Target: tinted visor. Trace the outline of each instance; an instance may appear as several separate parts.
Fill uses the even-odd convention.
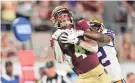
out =
[[[100,23],[90,22],[91,27],[96,29],[99,30],[101,28],[101,24]]]
[[[60,9],[62,10],[58,10],[54,15],[55,18],[59,15],[63,13],[68,13],[69,15],[69,11],[65,9]]]

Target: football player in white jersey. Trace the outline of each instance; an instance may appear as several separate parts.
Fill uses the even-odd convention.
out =
[[[109,29],[105,29],[104,25],[102,24],[104,23],[102,23],[97,20],[91,20],[89,23],[91,27],[90,28],[91,31],[97,32],[105,35],[101,35],[104,37],[100,37],[105,39],[98,39],[98,38],[96,39],[96,37],[94,39],[97,40],[99,43],[99,49],[97,54],[100,62],[105,68],[110,77],[110,79],[111,79],[113,83],[125,83],[125,81],[126,80],[122,79],[121,72],[121,68],[117,58],[117,53],[115,49],[114,38],[115,35],[113,31]],[[100,41],[100,40],[104,40],[105,41]],[[96,33],[92,33],[94,34],[96,35]],[[93,36],[91,38],[93,39]]]

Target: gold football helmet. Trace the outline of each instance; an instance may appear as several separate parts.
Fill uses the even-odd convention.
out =
[[[104,24],[101,22],[97,20],[90,20],[90,22],[89,22],[92,28],[95,28],[95,26],[97,30],[98,28],[98,31],[103,31],[105,28]]]
[[[51,19],[54,24],[54,27],[61,28],[67,25],[72,24],[73,24],[72,11],[65,7],[61,6],[57,6],[53,11],[52,14]],[[61,23],[56,19],[58,16],[59,15],[62,13],[68,13],[70,18],[70,21],[68,22],[63,22]]]

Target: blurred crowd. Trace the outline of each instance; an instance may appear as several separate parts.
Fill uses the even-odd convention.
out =
[[[1,39],[1,50],[0,57],[2,57],[2,60],[6,60],[10,58],[16,57],[17,55],[18,50],[22,49],[24,47],[10,36],[13,35],[12,30],[12,22],[18,17],[24,17],[30,21],[32,25],[33,31],[33,33],[39,32],[39,33],[43,32],[48,33],[49,31],[50,35],[55,29],[50,19],[52,11],[55,7],[60,5],[65,6],[69,8],[73,11],[74,20],[76,21],[81,19],[92,20],[90,19],[95,19],[99,20],[103,22],[106,28],[110,28],[111,29],[115,32],[116,36],[116,41],[115,41],[118,54],[118,58],[121,60],[135,61],[135,36],[134,38],[135,32],[135,1],[73,1],[67,0],[69,1],[1,1],[1,32],[2,30]],[[56,72],[57,70],[55,66],[54,62],[50,61],[52,62],[47,62],[45,66],[39,68],[39,72],[40,78],[35,81],[38,83],[45,83],[48,81],[62,81],[62,83],[74,83],[74,78],[77,77],[74,73],[67,73],[67,75],[63,76],[57,74]],[[2,79],[3,83],[7,83],[5,79],[9,79],[10,77],[11,82],[18,83],[18,80],[20,80],[20,76],[13,76],[12,72],[14,70],[12,66],[13,66],[12,62],[8,61],[9,62],[5,62],[5,68],[6,70],[5,75]],[[131,83],[135,82],[135,74],[131,72],[131,73],[127,74],[127,79],[128,83]],[[42,40],[38,40],[41,45],[41,43],[43,38],[40,39]],[[37,49],[42,51],[42,50],[37,47]],[[38,35],[40,36],[36,35],[40,38],[42,36]],[[32,44],[35,45],[35,43]],[[1,61],[0,64],[1,66]]]
[[[30,20],[33,26],[34,30],[38,30],[43,31],[50,30],[48,29],[52,28],[52,24],[50,21],[50,20],[52,9],[59,5],[61,5],[65,6],[69,8],[73,11],[73,14],[75,18],[75,20],[82,19],[88,19],[86,20],[96,19],[104,22],[106,26],[106,28],[112,28],[112,25],[109,23],[113,23],[112,24],[116,22],[127,23],[128,19],[128,15],[132,16],[130,17],[135,17],[135,5],[134,1],[82,1],[84,2],[80,1],[2,1],[2,16],[1,14],[2,21],[3,27],[2,25],[2,30],[8,29],[11,28],[10,25],[13,20],[18,17],[21,16],[25,17]],[[125,31],[126,28],[122,26],[121,25],[122,31],[122,32]],[[7,24],[6,26],[3,24]]]
[[[102,21],[105,24],[106,28],[109,28],[113,30],[116,34],[116,36],[120,34],[122,37],[121,42],[118,46],[117,44],[118,54],[119,52],[118,57],[122,57],[123,59],[130,60],[135,60],[135,37],[134,39],[135,31],[134,27],[135,19],[135,1],[82,1],[84,2],[80,1],[2,1],[2,10],[1,21],[2,25],[1,26],[1,31],[5,34],[2,34],[2,50],[1,55],[4,59],[4,57],[9,57],[16,54],[15,53],[16,51],[22,48],[22,46],[18,45],[16,45],[16,42],[9,39],[6,33],[4,32],[9,31],[13,30],[12,29],[11,25],[13,20],[16,18],[21,16],[27,18],[32,23],[33,31],[47,31],[51,32],[55,30],[55,28],[53,28],[53,25],[50,19],[52,10],[56,7],[56,6],[61,5],[65,6],[69,8],[73,11],[74,20],[76,21],[80,19],[84,19],[88,20],[95,19]],[[117,39],[116,42],[118,41]]]
[[[9,57],[13,57],[17,55],[17,53],[16,55],[17,51],[21,49],[21,45],[11,39],[10,40],[9,34],[5,33],[1,35],[1,52],[0,57],[3,59],[5,59]]]

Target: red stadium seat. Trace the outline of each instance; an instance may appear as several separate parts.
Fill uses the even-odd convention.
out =
[[[35,75],[34,68],[29,66],[27,68],[25,67],[22,68],[23,79],[26,80],[35,80]]]
[[[19,52],[18,50],[19,60],[22,66],[33,66],[35,62],[35,56],[32,50],[24,50],[26,51],[20,50]]]
[[[23,83],[25,83],[27,81],[33,81],[33,83],[34,83],[34,82],[36,79],[34,70],[35,56],[32,50],[20,50],[19,52],[18,50],[19,60],[21,65],[22,71],[22,79]]]

